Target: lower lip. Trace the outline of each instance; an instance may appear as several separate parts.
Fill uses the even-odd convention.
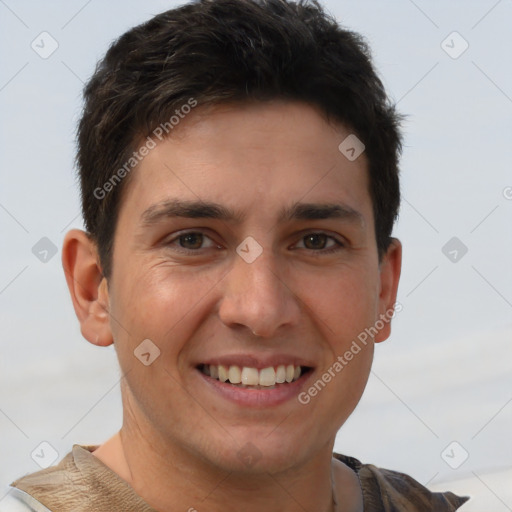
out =
[[[278,385],[274,388],[270,389],[255,389],[239,387],[221,381],[213,378],[205,374],[200,370],[196,369],[197,373],[201,376],[204,382],[213,390],[225,398],[241,406],[258,407],[262,408],[280,405],[287,401],[297,397],[313,373],[311,370],[295,381],[286,384]]]

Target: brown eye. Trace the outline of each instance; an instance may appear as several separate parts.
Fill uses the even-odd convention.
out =
[[[310,255],[319,256],[328,255],[332,253],[336,253],[346,248],[346,244],[335,237],[322,232],[313,232],[302,236],[298,243],[295,247],[307,251]]]
[[[215,249],[222,249],[211,237],[201,231],[193,231],[188,231],[175,233],[174,237],[165,241],[165,247],[178,253],[186,254],[192,256],[203,256]]]
[[[178,238],[180,242],[180,246],[186,249],[197,249],[201,248],[203,241],[203,235],[200,233],[189,233],[182,235]]]
[[[326,235],[321,233],[316,234],[311,234],[307,235],[303,238],[306,248],[311,249],[324,249],[328,238],[331,238]]]

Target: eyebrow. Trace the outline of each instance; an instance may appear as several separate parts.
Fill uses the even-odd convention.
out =
[[[242,222],[245,216],[242,212],[238,212],[217,203],[199,200],[194,201],[175,199],[170,199],[151,206],[142,213],[141,217],[142,225],[148,227],[167,219],[177,217],[214,219],[236,223]],[[290,207],[283,208],[278,217],[278,222],[282,223],[287,221],[298,220],[339,219],[364,224],[364,218],[361,213],[346,205],[334,203],[301,203],[297,202]]]

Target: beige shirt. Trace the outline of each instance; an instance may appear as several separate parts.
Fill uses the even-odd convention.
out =
[[[46,507],[52,512],[110,512],[114,511],[131,512],[157,512],[138,495],[131,486],[91,453],[99,446],[90,446],[74,444],[70,452],[56,465],[22,477],[10,484],[23,492],[17,499],[31,501],[33,507],[28,510],[45,510],[34,507],[34,499]],[[369,464],[363,464],[354,458],[334,453],[335,457],[351,468],[358,475],[363,494],[364,512],[447,512],[456,510],[470,498],[461,498],[450,492],[433,493],[407,475],[397,472],[379,468]]]

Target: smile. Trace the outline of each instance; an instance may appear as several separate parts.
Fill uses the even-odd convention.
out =
[[[201,364],[198,369],[204,374],[218,381],[231,384],[242,388],[249,387],[256,389],[273,389],[278,385],[285,385],[293,382],[299,379],[302,375],[311,369],[308,367],[296,366],[292,364],[286,365],[282,364],[275,367],[270,366],[259,370],[253,367],[242,367],[235,365],[226,366],[226,365]]]

